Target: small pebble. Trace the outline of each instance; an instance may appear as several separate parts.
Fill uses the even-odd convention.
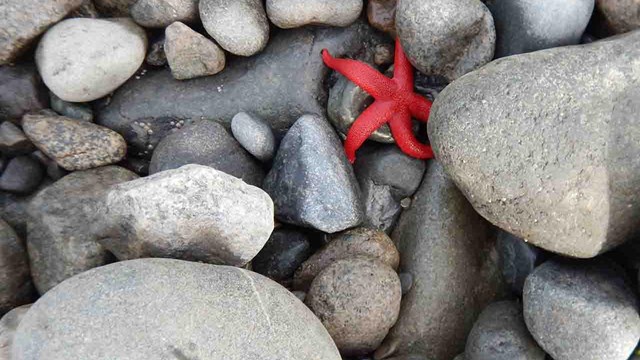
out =
[[[175,22],[165,29],[165,37],[164,50],[173,76],[177,79],[181,80],[204,76],[213,75],[223,70],[225,66],[225,54],[217,45],[202,35],[193,30],[186,25],[180,22]]]
[[[276,141],[271,127],[265,122],[258,118],[246,113],[242,112],[237,114],[232,118],[231,125],[232,132],[237,141],[252,155],[261,161],[266,162],[270,161],[275,156],[276,146]]]

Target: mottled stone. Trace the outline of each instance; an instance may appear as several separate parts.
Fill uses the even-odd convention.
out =
[[[275,230],[260,252],[255,257],[252,261],[252,270],[281,283],[290,280],[293,276],[295,271],[313,252],[313,248],[310,235],[302,231],[290,228],[280,228]]]
[[[340,141],[326,119],[316,115],[303,115],[290,129],[282,141],[271,170],[265,180],[263,187],[273,199],[276,211],[276,217],[282,221],[296,225],[315,228],[324,232],[333,233],[361,224],[363,217],[362,205],[359,198],[360,192],[351,166],[348,162]]]
[[[149,170],[151,174],[171,169],[175,169],[187,164],[196,164],[205,165],[242,179],[249,184],[257,186],[261,185],[264,177],[264,172],[256,161],[238,144],[222,125],[212,121],[202,120],[168,136],[160,143],[154,152],[151,161]]]
[[[392,237],[397,245],[401,255],[402,272],[410,273],[413,277],[413,286],[403,298],[402,307],[398,321],[383,344],[375,353],[377,359],[404,354],[417,354],[427,356],[435,360],[449,360],[462,351],[468,334],[483,308],[506,291],[500,275],[497,251],[495,247],[495,237],[489,224],[476,213],[451,180],[447,178],[440,164],[435,161],[430,161],[423,181],[414,198],[412,205],[402,213]]]
[[[130,8],[131,16],[135,22],[144,27],[157,28],[164,28],[175,22],[195,23],[198,19],[198,0],[139,0]]]
[[[397,5],[396,22],[396,28],[405,53],[411,62],[418,70],[427,75],[441,76],[450,81],[478,68],[493,59],[496,36],[492,14],[480,0],[399,0]]]
[[[144,259],[117,263],[88,271],[65,282],[41,298],[24,317],[14,338],[12,360],[36,360],[46,356],[50,360],[81,359],[85,360],[114,359],[145,360],[160,358],[183,359],[326,360],[340,360],[340,356],[330,337],[318,319],[292,294],[276,283],[262,276],[243,269],[167,259]]]
[[[131,7],[139,0],[93,0],[96,7],[102,15],[109,17],[129,17]]]
[[[93,111],[90,104],[80,103],[74,103],[65,101],[56,96],[54,93],[50,93],[50,104],[52,109],[59,114],[70,118],[75,119],[91,122],[93,121]]]
[[[13,309],[0,319],[0,359],[5,360],[10,360],[11,358],[13,339],[18,326],[30,308],[32,304],[27,304]]]
[[[167,65],[167,60],[164,48],[165,37],[163,32],[163,34],[154,39],[150,43],[149,50],[145,59],[145,62],[149,65],[157,67],[161,67]]]
[[[24,114],[28,112],[35,111],[48,107],[48,102],[47,91],[35,68],[32,64],[26,63],[14,66],[0,66],[0,121],[9,120],[18,123]]]
[[[0,317],[15,307],[32,302],[34,298],[34,290],[30,274],[29,261],[26,248],[22,241],[18,237],[12,228],[4,220],[0,219]]]
[[[333,235],[329,238],[329,242],[320,250],[314,254],[302,264],[295,274],[294,281],[294,288],[307,290],[314,278],[324,269],[336,261],[356,257],[369,258],[377,260],[385,264],[395,270],[398,268],[399,260],[399,254],[395,246],[389,237],[383,232],[365,228],[355,228],[344,232]]]
[[[540,259],[544,257],[541,250],[527,243],[521,239],[502,230],[498,236],[498,248],[501,272],[505,281],[511,288],[514,294],[521,296],[523,289],[525,280],[531,272],[535,269],[536,265],[542,262]]]
[[[180,22],[175,22],[166,28],[165,33],[164,52],[171,71],[174,78],[181,80],[190,79],[203,76],[213,75],[223,70],[225,65],[225,53],[216,44],[204,36],[191,29],[186,25]]]
[[[4,170],[0,176],[0,190],[18,193],[27,194],[33,192],[41,182],[44,175],[44,171],[41,165],[37,160],[25,155],[21,155],[14,158],[9,161]]]
[[[33,41],[49,27],[59,21],[71,11],[80,6],[83,0],[3,0],[0,4],[0,19],[2,19],[2,26],[0,26],[0,65],[10,63],[15,60],[32,45]]]
[[[343,355],[363,355],[371,352],[377,348],[397,319],[400,308],[401,293],[400,282],[394,270],[379,261],[367,258],[352,258],[337,261],[322,270],[314,280],[305,299],[305,303],[320,319]]]
[[[29,153],[36,149],[31,142],[17,125],[9,121],[4,121],[0,126],[0,151],[3,155],[12,156]]]
[[[549,49],[498,60],[450,84],[435,101],[428,125],[429,138],[437,158],[477,211],[492,223],[535,245],[554,252],[574,257],[589,258],[613,248],[640,231],[636,220],[640,213],[640,129],[637,125],[637,115],[640,111],[640,63],[635,61],[640,55],[640,31],[585,45]]]
[[[367,6],[367,17],[370,24],[377,29],[387,33],[394,37],[396,36],[396,32],[395,23],[397,0],[369,0]]]
[[[73,172],[38,193],[28,205],[27,243],[34,283],[41,294],[46,292],[57,284],[70,277],[95,267],[101,266],[112,261],[114,257],[97,242],[97,238],[91,230],[92,223],[103,220],[96,215],[98,205],[102,202],[105,194],[112,185],[137,178],[135,174],[125,169],[114,166],[108,166],[90,170]]]
[[[101,221],[95,223],[93,230],[100,239],[100,243],[120,260],[147,257],[163,257],[237,266],[243,266],[260,251],[268,239],[274,227],[272,201],[265,192],[234,177],[206,166],[198,165],[186,165],[177,169],[169,170],[112,187],[98,210]]]
[[[240,112],[233,117],[231,123],[231,128],[233,135],[236,139],[248,152],[261,161],[266,162],[270,161],[274,157],[276,150],[276,142],[275,137],[271,128],[265,121],[244,112]]]
[[[529,330],[539,345],[553,358],[559,360],[579,359],[592,360],[624,360],[630,356],[640,338],[640,317],[638,313],[638,299],[622,274],[621,269],[605,259],[586,261],[551,260],[538,267],[526,280],[523,297],[525,321]]]
[[[352,24],[359,16],[363,8],[363,0],[266,0],[266,10],[270,21],[277,26],[284,29],[299,27],[306,25],[320,25],[339,26],[343,27]]]
[[[115,163],[121,160],[126,153],[126,143],[120,135],[110,129],[88,122],[60,116],[40,115],[26,115],[23,119],[23,128],[26,134],[39,150],[54,160],[62,167],[67,170],[83,170]]]
[[[603,17],[610,30],[616,33],[622,33],[634,30],[640,28],[640,0],[596,0],[596,5],[599,12]]]
[[[146,53],[147,40],[145,31],[128,18],[108,19],[72,18],[58,23],[47,32],[40,41],[35,57],[39,72],[48,88],[61,99],[72,102],[85,102],[95,100],[104,96],[116,89],[136,72],[144,60]]]
[[[263,50],[269,39],[269,23],[266,16],[262,0],[200,0],[199,9],[202,22],[205,29],[216,41],[222,48],[236,55],[245,56],[251,56]]]
[[[544,360],[546,354],[537,344],[527,329],[522,313],[522,305],[514,301],[501,301],[489,305],[482,311],[468,337],[465,350],[465,358],[469,360]]]
[[[594,7],[594,0],[578,0],[574,1],[556,0],[537,1],[533,0],[513,0],[509,1],[487,0],[486,4],[493,16],[497,35],[495,53],[496,57],[501,57],[555,47],[578,44],[592,14]]]

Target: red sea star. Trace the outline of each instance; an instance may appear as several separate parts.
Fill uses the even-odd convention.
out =
[[[418,142],[413,133],[412,126],[412,117],[424,122],[428,121],[431,106],[431,102],[413,91],[413,69],[401,46],[400,41],[396,38],[394,68],[394,78],[388,78],[365,63],[349,59],[337,59],[331,56],[326,48],[322,52],[322,57],[325,64],[330,68],[342,74],[376,99],[355,121],[348,132],[345,144],[345,151],[350,162],[354,163],[356,151],[376,129],[388,122],[392,133],[398,145],[403,152],[413,157],[421,159],[433,158],[433,152],[430,146]]]

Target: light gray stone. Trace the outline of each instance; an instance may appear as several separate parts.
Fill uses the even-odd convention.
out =
[[[83,170],[115,163],[121,160],[126,155],[126,144],[123,138],[117,133],[107,128],[85,121],[59,116],[34,114],[23,117],[23,130],[39,150],[55,161],[66,170]]]
[[[23,115],[29,112],[47,108],[48,104],[47,90],[39,76],[35,67],[29,63],[26,63],[15,66],[0,66],[0,121],[7,120],[11,120],[18,125]]]
[[[108,19],[73,18],[58,23],[47,32],[40,41],[35,57],[39,72],[44,82],[50,90],[63,100],[73,102],[85,102],[95,100],[108,94],[120,86],[137,71],[144,60],[146,53],[147,40],[145,31],[128,18]]]
[[[59,114],[70,118],[75,119],[91,122],[93,122],[93,111],[90,104],[68,102],[61,99],[51,92],[50,95],[50,104],[52,109]]]
[[[441,76],[451,81],[482,66],[493,59],[496,36],[492,15],[485,5],[479,0],[399,0],[396,10],[396,27],[403,49],[410,61],[418,70],[427,75]]]
[[[495,57],[501,57],[555,47],[578,44],[591,17],[594,7],[594,0],[579,0],[575,1],[555,0],[538,1],[534,0],[515,0],[509,1],[487,0],[486,4],[493,16],[497,35]]]
[[[117,166],[108,166],[90,170],[73,172],[40,192],[32,199],[28,207],[27,243],[33,279],[37,289],[42,294],[64,280],[70,277],[95,267],[103,265],[112,261],[114,257],[99,244],[91,229],[92,223],[103,220],[96,216],[98,205],[103,202],[106,192],[112,185],[137,178],[136,174]]]
[[[41,182],[44,175],[44,171],[41,165],[37,160],[25,155],[21,155],[11,159],[0,176],[0,190],[23,194],[27,194],[33,192]]]
[[[163,28],[168,26],[174,22],[195,23],[198,19],[198,0],[139,0],[130,8],[131,16],[136,23],[144,27],[157,28]]]
[[[269,20],[277,26],[284,29],[299,27],[306,25],[314,25],[347,26],[353,23],[359,16],[363,8],[363,0],[266,0],[266,7]]]
[[[413,286],[402,300],[402,307],[399,318],[382,345],[375,353],[376,359],[406,354],[414,354],[426,356],[436,360],[449,360],[462,351],[468,334],[475,320],[485,306],[502,296],[506,291],[500,275],[495,239],[491,226],[477,214],[452,182],[445,175],[441,165],[434,161],[430,161],[423,181],[414,198],[412,205],[402,213],[392,237],[400,250],[402,271],[413,275]]]
[[[13,338],[19,324],[30,308],[32,304],[27,304],[13,309],[0,319],[0,359],[5,360],[10,360],[12,348]]]
[[[82,359],[87,360],[114,359],[144,360],[161,358],[172,359],[217,359],[240,360],[245,359],[264,360],[277,359],[340,360],[340,356],[330,337],[318,319],[290,292],[276,283],[262,276],[240,268],[195,263],[169,259],[144,259],[116,263],[86,272],[65,282],[48,293],[35,304],[23,319],[14,338],[12,360],[37,360],[45,356],[50,360]]]
[[[26,248],[22,241],[16,234],[12,228],[4,220],[0,219],[0,317],[15,307],[26,304],[33,301],[35,294],[30,274],[29,261]]]
[[[225,66],[225,55],[223,50],[207,38],[193,30],[186,25],[180,22],[175,22],[166,28],[165,33],[164,52],[171,70],[173,77],[179,80],[191,79],[197,77],[213,75],[223,70]]]
[[[591,360],[624,360],[629,357],[640,339],[640,317],[638,313],[638,300],[631,287],[627,284],[621,269],[604,259],[588,261],[573,261],[551,260],[538,267],[526,280],[523,297],[525,321],[529,330],[537,342],[553,359],[560,360],[578,359]]]
[[[3,0],[0,4],[0,19],[2,19],[2,24],[0,27],[0,65],[10,63],[15,60],[32,45],[33,41],[50,26],[59,21],[70,12],[82,4],[83,0]]]
[[[121,260],[145,257],[164,257],[238,266],[244,266],[262,249],[274,228],[273,203],[267,194],[259,188],[249,185],[234,177],[206,166],[198,165],[186,165],[177,169],[164,171],[150,176],[115,186],[110,189],[98,211],[102,220],[94,224],[94,232],[101,238],[100,243]]]
[[[469,360],[544,360],[546,354],[537,344],[527,329],[522,313],[522,305],[514,301],[501,301],[489,305],[482,311],[468,337],[465,350],[465,358]]]
[[[273,198],[277,218],[284,222],[305,227],[315,228],[324,232],[333,233],[353,227],[361,223],[363,219],[363,212],[360,200],[360,192],[352,168],[347,159],[341,143],[333,129],[324,118],[316,115],[303,115],[290,129],[282,141],[272,167],[264,182],[263,188]]]
[[[231,123],[231,128],[233,135],[236,139],[248,152],[261,161],[266,162],[270,161],[274,157],[276,150],[276,141],[272,129],[265,121],[244,112],[240,112],[233,117]]]
[[[363,355],[370,353],[378,347],[390,329],[396,321],[400,310],[401,292],[400,282],[395,271],[383,263],[369,258],[352,258],[336,261],[321,271],[313,281],[305,299],[305,303],[320,319],[327,330],[334,340],[341,353],[348,356]]]
[[[17,125],[9,121],[4,121],[0,126],[0,150],[3,155],[12,156],[29,153],[35,150],[35,148],[31,142]]]
[[[636,0],[596,0],[596,5],[598,10],[603,17],[605,22],[612,31],[616,33],[622,33],[638,29],[640,28],[640,11],[637,10],[640,8],[640,1]]]
[[[636,220],[640,214],[640,129],[637,125],[637,115],[640,111],[640,63],[635,61],[640,55],[640,30],[614,38],[585,45],[549,49],[498,60],[450,84],[435,101],[428,126],[429,137],[437,159],[442,162],[447,172],[479,213],[494,224],[535,245],[554,252],[574,257],[589,258],[613,248],[640,231]]]
[[[266,16],[262,0],[200,0],[199,7],[201,20],[205,29],[216,41],[222,48],[236,55],[245,56],[251,56],[263,50],[269,39],[269,23]]]

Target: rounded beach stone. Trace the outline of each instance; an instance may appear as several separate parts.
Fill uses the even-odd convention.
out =
[[[363,0],[266,0],[266,7],[269,20],[277,26],[284,29],[299,27],[306,25],[320,25],[339,26],[343,27],[352,24],[359,16],[363,8]]]
[[[233,117],[231,123],[231,128],[233,135],[240,144],[251,154],[258,159],[264,162],[269,161],[274,157],[276,149],[276,141],[272,129],[265,121],[244,112],[240,112]]]
[[[131,7],[131,16],[135,22],[144,27],[157,28],[163,28],[177,21],[189,23],[197,22],[198,18],[198,0],[139,0]]]
[[[181,80],[204,76],[213,75],[224,69],[226,60],[224,51],[213,42],[204,36],[193,30],[186,25],[180,22],[175,22],[168,26],[165,30],[164,52],[172,74],[174,78]]]

